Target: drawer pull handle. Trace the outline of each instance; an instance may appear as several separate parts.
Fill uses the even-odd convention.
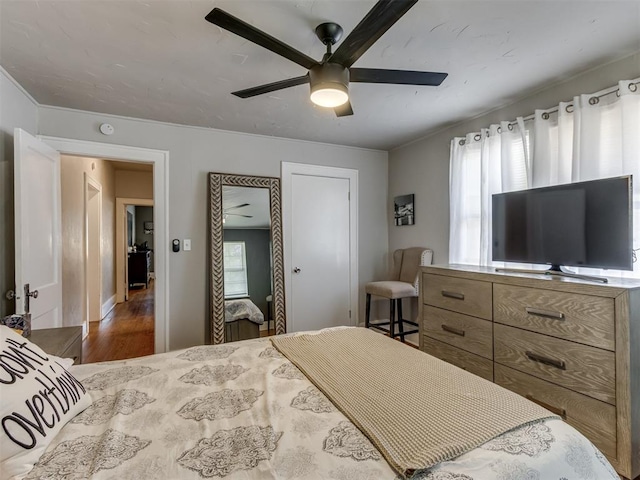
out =
[[[442,324],[441,326],[442,330],[443,330],[450,333],[464,337],[465,335],[465,331],[463,330],[448,326],[449,325]]]
[[[539,309],[530,307],[526,307],[525,309],[528,314],[534,315],[542,317],[555,319],[560,320],[564,320],[565,316],[563,313]]]
[[[565,409],[561,408],[555,407],[537,399],[531,395],[527,394],[526,398],[531,401],[546,409],[555,414],[560,416],[564,420],[566,420],[567,413]]]
[[[444,297],[452,298],[460,300],[464,300],[465,296],[461,293],[442,290],[440,294]]]
[[[566,370],[566,366],[565,362],[561,360],[557,360],[544,356],[535,353],[530,351],[526,351],[525,354],[530,360],[555,367],[562,370]]]

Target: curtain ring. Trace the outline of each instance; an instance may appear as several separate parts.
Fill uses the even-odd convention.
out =
[[[461,139],[459,142],[460,147],[461,146],[464,146],[466,142],[465,139]]]
[[[541,119],[548,120],[550,118],[550,114],[548,112],[544,112],[545,113],[542,113],[541,117],[543,118]]]
[[[497,131],[497,133],[501,133],[502,131],[501,126],[498,126]]]
[[[565,111],[568,113],[573,113],[574,109],[574,106],[571,104],[570,104],[566,106]]]
[[[629,90],[632,92],[636,92],[637,90],[638,83],[630,83],[628,86]]]
[[[510,131],[514,131],[513,130],[514,125],[511,123],[508,124],[508,128]]]
[[[474,140],[477,141],[481,140],[481,138],[482,138],[480,134],[476,134],[474,137]]]
[[[588,102],[589,102],[590,105],[595,105],[599,103],[599,98],[597,97],[591,97]]]

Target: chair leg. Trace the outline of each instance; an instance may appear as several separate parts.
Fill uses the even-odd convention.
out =
[[[367,293],[366,296],[365,320],[365,328],[369,328],[370,319],[371,299],[371,294]]]
[[[400,338],[403,343],[405,342],[404,327],[403,323],[402,304],[402,298],[398,298],[397,301],[398,323],[399,334]]]
[[[395,338],[395,302],[392,298],[390,301],[390,317],[389,332],[391,339]]]

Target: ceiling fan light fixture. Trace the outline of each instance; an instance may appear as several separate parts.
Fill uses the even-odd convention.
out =
[[[342,86],[331,85],[329,86],[321,86],[311,91],[310,98],[313,103],[319,106],[333,108],[342,105],[348,101],[348,94]]]
[[[325,63],[312,68],[309,72],[310,88],[310,98],[312,102],[318,106],[332,108],[345,104],[349,99],[348,93],[349,75],[349,70],[341,65],[330,63]]]

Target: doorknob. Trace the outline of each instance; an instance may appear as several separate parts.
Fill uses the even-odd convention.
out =
[[[297,274],[301,272],[301,269],[299,267],[295,267],[293,270],[293,273]]]
[[[24,301],[24,307],[25,313],[29,313],[30,311],[30,297],[34,298],[34,299],[38,298],[38,294],[39,294],[38,290],[30,291],[30,284],[25,284],[24,287],[25,300]]]

